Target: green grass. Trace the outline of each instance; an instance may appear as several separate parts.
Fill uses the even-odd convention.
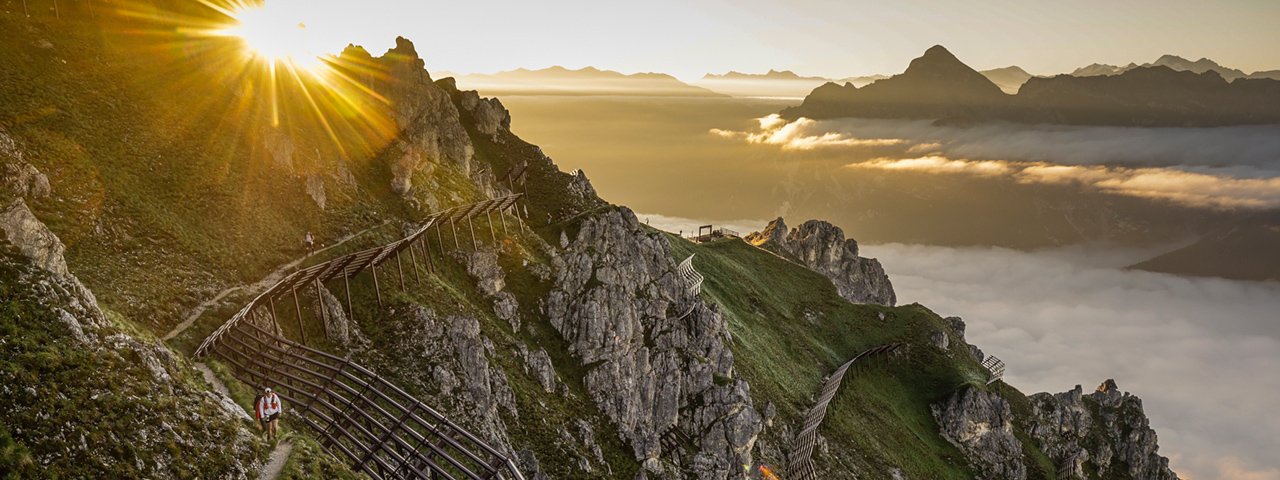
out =
[[[735,239],[697,245],[668,234],[675,262],[695,253],[694,266],[705,278],[703,296],[720,307],[728,322],[737,371],[749,381],[757,409],[773,402],[781,420],[798,429],[801,415],[810,408],[824,378],[859,352],[885,343],[906,342],[905,355],[868,359],[866,370],[849,372],[820,432],[831,443],[831,457],[814,459],[827,472],[858,472],[875,477],[888,477],[890,467],[901,468],[909,478],[973,478],[959,451],[940,437],[928,406],[943,400],[959,387],[977,382],[983,376],[978,366],[955,346],[945,353],[929,345],[929,332],[948,328],[939,316],[918,305],[891,307],[851,304],[841,298],[827,278],[775,255]],[[765,436],[788,445],[791,438]],[[781,465],[782,459],[764,459]]]
[[[218,421],[217,404],[206,399],[187,368],[168,368],[172,382],[158,382],[144,365],[138,349],[126,346],[106,348],[78,344],[69,325],[61,321],[57,307],[71,301],[41,293],[37,283],[19,279],[39,278],[40,274],[6,252],[0,265],[0,327],[0,399],[0,425],[5,425],[5,435],[0,435],[0,461],[23,470],[29,458],[49,460],[73,454],[77,461],[56,461],[40,467],[40,476],[75,478],[85,477],[124,478],[163,474],[181,477],[230,474],[229,466],[247,453],[234,451],[225,439],[234,438],[239,427],[231,421]],[[102,340],[128,331],[112,324],[86,332]],[[262,455],[261,444],[253,444],[251,455]]]

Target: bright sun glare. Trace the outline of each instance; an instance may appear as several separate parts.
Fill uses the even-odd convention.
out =
[[[322,64],[322,58],[325,54],[317,43],[317,39],[302,20],[304,15],[300,12],[275,5],[290,5],[278,2],[265,5],[244,7],[234,12],[236,24],[224,30],[223,34],[242,38],[254,56],[271,63],[287,62],[304,69],[313,70]]]

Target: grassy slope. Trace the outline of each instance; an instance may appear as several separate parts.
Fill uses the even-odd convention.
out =
[[[929,333],[948,328],[939,316],[919,305],[888,307],[851,304],[839,297],[828,279],[778,256],[735,239],[697,245],[669,235],[676,261],[695,253],[694,267],[705,276],[704,296],[719,306],[729,322],[737,369],[749,381],[758,409],[772,402],[778,410],[778,421],[797,428],[826,375],[861,351],[888,342],[907,342],[907,355],[875,359],[847,375],[820,431],[830,445],[830,455],[815,454],[818,466],[837,479],[844,471],[876,478],[887,478],[894,466],[911,478],[973,478],[973,473],[958,450],[938,435],[929,407],[966,385],[980,388],[985,374],[957,341],[944,353],[929,344]],[[774,430],[764,438],[777,442],[790,442]],[[762,460],[781,466],[783,459],[767,457]],[[1008,389],[1007,396],[1022,397],[1014,389]]]
[[[92,265],[78,272],[87,285],[122,314],[159,331],[174,324],[210,288],[255,279],[261,272],[299,253],[304,232],[312,229],[322,241],[339,235],[342,230],[368,223],[380,197],[350,198],[330,188],[328,211],[321,211],[305,193],[300,180],[275,168],[266,151],[246,131],[256,128],[253,117],[229,115],[230,109],[210,107],[213,102],[234,103],[236,91],[217,82],[207,82],[194,91],[189,82],[204,75],[179,52],[155,49],[155,37],[133,37],[120,33],[135,26],[80,22],[76,14],[59,23],[37,16],[27,19],[13,12],[0,15],[0,124],[26,143],[27,160],[49,176],[55,196],[32,206],[68,246],[68,259],[74,265]],[[376,184],[371,177],[356,175],[363,183]]]
[[[0,316],[0,426],[0,472],[14,472],[18,476],[134,478],[154,467],[177,477],[224,474],[232,453],[226,449],[202,448],[198,454],[188,455],[172,436],[149,439],[140,427],[145,426],[149,432],[165,431],[177,433],[199,445],[215,445],[237,433],[232,423],[202,420],[215,417],[211,403],[194,401],[205,387],[189,368],[181,369],[171,388],[157,388],[152,375],[132,350],[111,348],[83,348],[71,340],[72,330],[59,319],[59,305],[46,303],[33,285],[16,281],[33,270],[9,250],[7,242],[0,243]],[[126,333],[144,341],[155,341],[121,323],[117,314],[106,313],[114,325],[96,333],[102,337]],[[76,455],[76,460],[37,466],[30,464],[32,452],[47,456]],[[175,415],[167,412],[192,412],[196,415]],[[167,468],[155,466],[167,462]]]

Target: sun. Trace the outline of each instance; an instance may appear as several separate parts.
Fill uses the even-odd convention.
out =
[[[308,29],[304,19],[306,14],[298,8],[289,8],[300,4],[292,3],[273,2],[260,5],[248,5],[239,7],[231,12],[235,23],[219,32],[223,35],[240,38],[246,46],[246,53],[255,58],[271,64],[286,63],[305,70],[314,70],[323,65],[323,59],[326,55],[316,35]]]

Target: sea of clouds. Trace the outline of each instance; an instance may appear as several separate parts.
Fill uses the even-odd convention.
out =
[[[1197,207],[1271,209],[1280,207],[1280,126],[1252,126],[1209,128],[1150,128],[1025,125],[995,122],[969,126],[938,126],[929,121],[854,119],[823,120],[799,119],[791,121],[772,115],[758,119],[758,128],[751,131],[711,129],[712,135],[794,151],[839,150],[877,155],[850,162],[846,168],[1011,178],[1020,183],[1045,184],[1071,184],[1106,193],[1156,199]]]
[[[1088,391],[1110,377],[1123,389],[1140,396],[1160,439],[1161,453],[1171,458],[1173,468],[1186,479],[1280,479],[1280,415],[1274,413],[1280,399],[1280,283],[1262,283],[1186,277],[1121,269],[1154,253],[1083,246],[1033,253],[997,248],[957,248],[893,244],[865,246],[862,254],[879,258],[890,276],[901,303],[919,302],[942,314],[963,316],[968,326],[968,340],[1007,362],[1006,381],[1026,392],[1061,392],[1080,384]]]

